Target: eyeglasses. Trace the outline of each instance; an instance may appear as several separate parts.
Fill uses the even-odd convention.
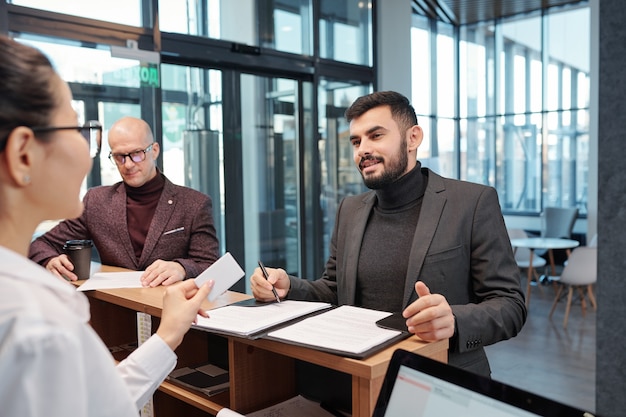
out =
[[[150,151],[153,147],[154,143],[153,143],[143,150],[139,150],[124,154],[118,153],[109,153],[109,158],[111,162],[119,166],[124,165],[127,157],[128,157],[135,163],[143,162],[146,158],[146,153]]]
[[[83,126],[54,126],[32,127],[31,130],[36,133],[43,133],[61,130],[77,130],[88,142],[90,151],[90,155],[93,159],[100,151],[102,138],[102,125],[97,120],[91,120],[86,122]]]

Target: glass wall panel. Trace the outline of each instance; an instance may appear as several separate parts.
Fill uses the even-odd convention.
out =
[[[457,66],[456,57],[456,48],[452,25],[442,23],[438,23],[437,26],[436,46],[437,44],[436,55],[437,71],[432,74],[436,79],[436,85],[437,91],[436,96],[437,106],[437,117],[456,117],[456,111],[456,71]]]
[[[285,52],[299,54],[312,55],[312,39],[310,35],[311,27],[311,17],[309,12],[310,8],[308,4],[310,0],[303,0],[297,9],[291,10],[274,9],[273,18],[274,35],[272,38],[275,42],[264,42],[262,46]]]
[[[371,87],[343,82],[339,82],[323,78],[320,82],[318,92],[319,119],[318,123],[320,132],[319,149],[319,157],[321,169],[321,204],[323,216],[324,244],[324,258],[328,258],[328,248],[335,219],[337,204],[346,196],[359,194],[367,189],[364,185],[361,176],[354,163],[351,144],[349,138],[349,125],[344,116],[346,110],[358,97],[372,92]]]
[[[590,62],[590,9],[585,7],[553,13],[546,14],[546,21],[547,53],[551,68],[556,67],[553,71],[560,72],[561,88],[562,93],[559,98],[563,104],[559,108],[568,109],[576,106],[577,102],[572,100],[571,96],[572,86],[572,74],[580,72],[584,74],[589,74]],[[551,104],[548,110],[557,110]]]
[[[431,62],[430,55],[431,57],[430,39],[431,33],[429,29],[429,19],[423,16],[413,14],[413,25],[411,31],[411,45],[412,53],[411,74],[412,93],[411,102],[418,116],[418,121],[420,115],[428,116],[431,115]]]
[[[319,40],[320,48],[320,57],[355,64],[373,66],[372,43],[372,16],[371,3],[360,0],[346,0],[342,1],[332,0],[320,0]]]
[[[178,0],[159,0],[160,29],[165,32],[179,33],[230,41],[253,46],[259,46],[285,52],[308,55],[312,55],[312,23],[311,0],[192,0],[182,3]]]
[[[140,62],[136,60],[112,57],[109,45],[96,45],[92,44],[88,46],[81,42],[58,38],[28,34],[19,34],[15,39],[39,49],[46,54],[61,77],[67,82],[73,82],[85,84],[104,84],[109,86],[132,87],[140,87]]]
[[[530,67],[528,72],[529,76],[529,111],[534,112],[541,112],[543,109],[543,66],[538,52],[528,53]]]
[[[54,12],[94,19],[115,23],[141,27],[142,25],[141,8],[142,0],[108,0],[104,2],[100,0],[65,0],[61,1],[41,0],[8,0],[8,3],[23,6]]]
[[[489,25],[470,27],[465,26],[461,28],[460,33],[459,51],[460,59],[459,67],[465,70],[459,72],[459,97],[463,98],[459,104],[459,117],[485,116],[494,112],[494,78],[495,62],[494,58],[495,50],[495,40],[494,25]]]
[[[497,175],[496,187],[498,192],[502,209],[506,212],[524,212],[537,213],[541,212],[542,166],[542,146],[541,125],[533,124],[519,126],[507,122],[508,117],[502,117],[494,120],[498,125],[502,126],[496,145]]]
[[[529,78],[531,71],[531,60],[541,56],[541,35],[542,29],[541,16],[518,18],[505,21],[501,24],[503,50],[500,55],[501,69],[501,86],[499,103],[497,108],[500,114],[523,113],[530,109],[531,97]],[[534,83],[532,96],[537,94],[541,97],[541,89]],[[517,124],[525,124],[523,120],[517,120]]]
[[[461,119],[460,126],[460,178],[469,181],[484,184],[494,185],[495,181],[494,162],[495,152],[494,147],[495,127],[493,123],[493,119],[477,118],[470,118],[468,119]]]
[[[589,103],[589,8],[580,8],[547,15],[548,62],[548,82],[550,86],[546,106],[548,110],[555,110],[547,114],[548,132],[548,140],[545,150],[547,157],[544,205],[569,206],[578,207],[581,214],[587,213],[587,189],[589,133],[588,107]],[[564,110],[573,109],[582,109],[572,112]]]
[[[590,138],[588,133],[578,134],[576,139],[575,170],[575,191],[574,189],[576,205],[581,213],[588,214],[588,182],[589,168]],[[582,117],[588,119],[588,111],[581,111],[577,111],[578,117]],[[585,132],[589,131],[587,124]]]
[[[159,0],[159,24],[162,31],[200,36],[236,42],[248,45],[259,46],[259,31],[257,9],[257,0],[239,0],[235,1],[219,0],[191,0],[182,3],[178,0]]]
[[[556,63],[551,62],[547,66],[547,73],[546,94],[547,98],[546,105],[546,110],[550,110],[552,111],[560,109],[561,97],[561,67]]]
[[[590,92],[590,84],[589,73],[580,71],[576,73],[576,83],[575,85],[577,90],[575,95],[576,105],[577,108],[589,108]]]
[[[450,119],[439,119],[435,117],[422,117],[417,120],[423,131],[423,139],[422,143],[418,149],[417,158],[421,163],[423,167],[427,167],[439,174],[455,178],[458,172],[457,163],[457,155],[455,143],[456,139],[455,128],[455,121]],[[439,140],[440,136],[443,140]]]
[[[545,187],[544,206],[571,207],[578,207],[581,211],[586,213],[586,187],[577,186],[578,180],[577,176],[582,174],[584,179],[588,170],[588,154],[583,154],[579,151],[589,149],[588,138],[588,133],[583,133],[576,131],[576,124],[572,125],[572,119],[577,113],[566,112],[552,112],[548,114],[549,126],[547,144],[545,149],[547,160],[544,166],[548,180]],[[586,185],[586,180],[580,182]]]
[[[436,134],[437,140],[431,140],[431,157],[438,161],[438,174],[453,178],[459,178],[459,170],[457,142],[456,138],[458,137],[456,130],[457,123],[454,119],[438,118],[436,122]]]
[[[545,14],[535,13],[486,23],[459,27],[457,40],[448,26],[439,22],[427,24],[424,17],[414,18],[412,35],[414,95],[416,109],[427,100],[419,100],[418,85],[428,84],[437,88],[429,95],[436,110],[429,120],[435,128],[425,139],[417,155],[425,165],[430,165],[443,174],[494,186],[498,189],[505,214],[539,214],[547,205],[578,206],[581,214],[586,214],[586,197],[588,156],[581,151],[588,148],[589,66],[588,46],[589,32],[589,10],[586,6],[567,10],[559,9]],[[454,108],[454,88],[456,76],[459,80],[458,109]],[[458,42],[458,69],[453,62],[453,51]],[[431,61],[430,72],[423,71],[425,61]],[[454,120],[459,121],[456,131]]]
[[[435,118],[427,117],[418,117],[418,123],[421,127],[423,132],[423,139],[422,144],[418,147],[417,154],[417,158],[422,164],[422,166],[427,166],[432,169],[438,172],[438,159],[433,157],[432,152],[433,147],[431,146],[432,130],[432,122]]]

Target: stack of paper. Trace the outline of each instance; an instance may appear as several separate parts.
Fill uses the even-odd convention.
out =
[[[209,319],[198,315],[195,327],[221,333],[245,337],[257,335],[265,330],[297,318],[331,307],[329,303],[296,301],[284,301],[280,303],[273,303],[260,306],[243,306],[235,304],[208,311]]]

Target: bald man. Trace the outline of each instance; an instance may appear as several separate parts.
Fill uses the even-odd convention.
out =
[[[108,157],[116,166],[123,180],[111,186],[100,186],[89,189],[83,199],[84,211],[79,218],[65,220],[32,242],[29,257],[63,279],[77,280],[72,262],[63,252],[63,246],[67,240],[80,239],[92,240],[100,256],[102,264],[144,271],[141,279],[144,286],[168,285],[187,278],[196,277],[218,259],[219,246],[212,215],[212,202],[210,197],[195,190],[173,184],[159,170],[156,163],[160,150],[159,144],[155,142],[151,128],[145,121],[132,117],[124,117],[113,124],[109,130],[108,139],[111,151]]]

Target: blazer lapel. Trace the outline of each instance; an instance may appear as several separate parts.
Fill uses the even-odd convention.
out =
[[[116,215],[113,220],[116,226],[115,228],[119,237],[119,242],[121,242],[123,248],[126,253],[128,258],[133,264],[136,270],[139,264],[138,264],[131,241],[128,227],[126,201],[126,194],[124,184],[120,182],[117,191],[113,196],[111,203],[112,207],[111,213],[121,213],[121,217]]]
[[[149,259],[166,227],[173,213],[177,203],[176,195],[176,191],[172,183],[166,179],[164,187],[156,209],[152,219],[148,233],[145,240],[143,250],[139,261],[139,265],[144,265],[147,259]]]
[[[420,274],[427,253],[432,241],[439,222],[447,199],[445,195],[445,186],[441,177],[428,169],[428,182],[421,208],[419,218],[413,240],[409,260],[405,284],[403,305],[406,307],[411,299],[415,294],[415,286],[416,279]]]
[[[353,214],[351,221],[348,222],[347,231],[347,241],[346,250],[342,260],[344,273],[344,277],[337,277],[339,289],[339,294],[343,294],[346,303],[352,305],[355,301],[357,272],[359,254],[363,237],[369,216],[375,201],[375,193],[368,193],[362,200],[362,205],[357,208]]]

